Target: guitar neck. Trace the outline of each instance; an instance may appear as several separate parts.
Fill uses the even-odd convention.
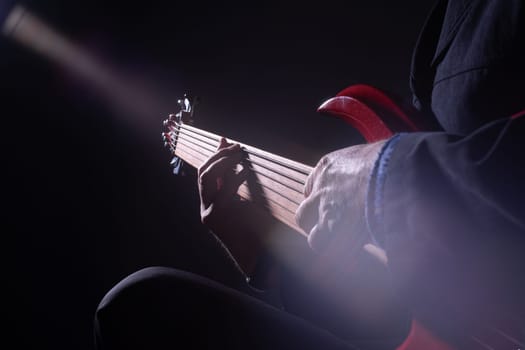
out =
[[[239,143],[246,156],[242,164],[244,168],[248,168],[247,180],[238,188],[238,195],[242,198],[251,202],[267,211],[275,218],[302,234],[305,234],[297,225],[295,219],[295,212],[304,198],[303,191],[306,179],[312,170],[310,166],[267,152],[252,146],[228,139],[228,142]],[[178,123],[169,126],[169,144],[172,152],[177,156],[193,167],[198,168],[217,150],[221,136],[205,131],[184,123]]]

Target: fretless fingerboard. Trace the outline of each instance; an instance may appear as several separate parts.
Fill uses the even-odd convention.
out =
[[[249,169],[248,179],[238,188],[238,195],[243,198],[252,202],[266,210],[274,217],[300,233],[305,234],[296,224],[295,213],[299,205],[304,198],[303,192],[306,179],[313,168],[309,166],[256,148],[233,140],[228,139],[228,142],[239,143],[246,156],[242,164]],[[195,168],[199,168],[209,157],[217,151],[221,136],[205,131],[183,123],[177,123],[169,126],[170,134],[170,147],[173,153]]]

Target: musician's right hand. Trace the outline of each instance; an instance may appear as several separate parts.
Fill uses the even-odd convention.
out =
[[[334,249],[346,255],[357,255],[363,248],[386,265],[386,256],[380,248],[372,243],[367,227],[365,211],[368,183],[380,152],[386,141],[379,141],[371,144],[356,145],[332,152],[324,156],[318,163],[307,179],[304,193],[305,199],[298,208],[296,214],[297,223],[308,235],[308,242],[313,249],[320,252],[329,249]]]

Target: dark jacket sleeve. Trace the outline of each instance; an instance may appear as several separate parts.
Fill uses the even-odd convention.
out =
[[[457,322],[486,320],[496,315],[512,313],[520,317],[525,316],[523,299],[525,295],[525,157],[525,116],[494,121],[465,137],[453,136],[444,132],[401,134],[393,138],[382,151],[373,178],[374,186],[369,198],[368,216],[372,232],[378,243],[386,250],[395,286],[421,316],[449,326]]]
[[[456,134],[467,135],[489,122],[506,117],[525,109],[525,90],[523,86],[525,78],[525,0],[439,0],[427,20],[421,32],[413,54],[410,77],[410,83],[415,107],[430,119],[436,120],[444,131]]]
[[[507,118],[525,108],[525,0],[438,0],[421,33],[413,55],[410,82],[415,108],[439,124],[436,132],[400,134],[389,140],[383,149],[370,182],[367,206],[367,218],[372,236],[386,251],[393,282],[419,319],[432,324],[433,329],[445,329],[448,334],[464,329],[465,325],[494,324],[500,319],[510,319],[521,327],[521,336],[525,338],[525,157],[525,117]]]

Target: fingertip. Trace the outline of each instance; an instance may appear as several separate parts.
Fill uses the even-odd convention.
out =
[[[221,137],[219,141],[218,149],[224,148],[224,147],[228,146],[228,143],[226,139],[227,138]]]
[[[311,249],[315,252],[319,253],[325,250],[331,240],[333,235],[326,231],[326,229],[319,224],[315,224],[310,231],[307,238],[307,241]]]
[[[308,244],[312,250],[318,252],[317,237],[316,233],[317,225],[314,225],[310,231],[306,232],[308,236],[307,235],[307,240]]]
[[[311,181],[311,173],[307,178],[305,182],[303,190],[303,194],[304,198],[308,198],[311,192],[311,186],[312,188]]]

